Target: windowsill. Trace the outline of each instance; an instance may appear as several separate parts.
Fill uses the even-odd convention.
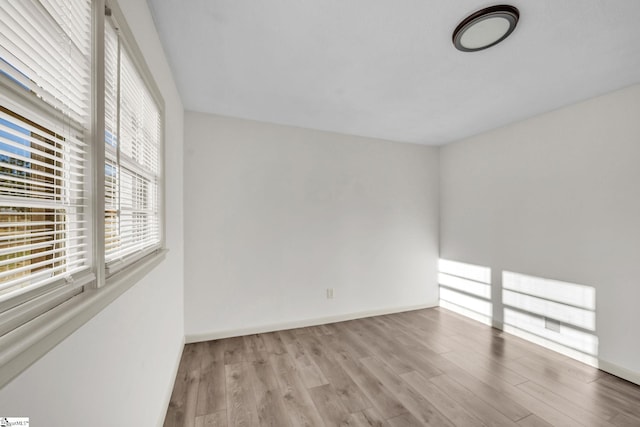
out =
[[[95,289],[88,289],[81,294],[59,305],[0,338],[0,388],[3,387],[79,328],[87,322],[141,279],[161,262],[165,259],[168,249],[162,249],[108,278],[105,286]]]

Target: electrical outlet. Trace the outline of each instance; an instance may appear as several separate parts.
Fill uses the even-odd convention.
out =
[[[326,298],[329,299],[333,299],[334,295],[334,291],[333,288],[327,288],[326,291]]]
[[[544,317],[545,323],[545,328],[554,332],[555,332],[559,333],[560,331],[561,325],[559,321]]]

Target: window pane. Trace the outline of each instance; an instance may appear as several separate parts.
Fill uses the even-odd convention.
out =
[[[7,301],[88,268],[88,248],[85,188],[87,157],[85,138],[90,107],[91,25],[91,3],[87,0],[0,1],[0,302]]]
[[[107,129],[117,129],[113,134],[105,133],[105,242],[107,263],[126,258],[146,249],[156,246],[160,243],[159,192],[161,121],[159,108],[126,49],[122,45],[117,34],[110,25],[106,25],[106,44],[105,71],[107,84],[106,91],[106,120],[114,123]]]

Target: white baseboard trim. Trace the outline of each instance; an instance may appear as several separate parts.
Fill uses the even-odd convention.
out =
[[[492,322],[492,327],[515,336],[517,336],[532,343],[564,355],[578,361],[589,365],[608,373],[638,385],[640,385],[640,373],[633,371],[599,358],[593,360],[593,362],[589,362],[577,359],[569,354],[560,351],[529,339],[526,336],[515,333],[512,331],[505,330],[505,325],[500,321],[494,319]],[[476,319],[468,318],[471,320],[477,321]]]
[[[640,385],[640,373],[629,370],[620,366],[601,359],[599,359],[599,369],[606,372],[631,382],[635,384]]]
[[[226,338],[242,336],[260,333],[265,333],[289,329],[320,325],[369,317],[410,311],[427,308],[438,307],[437,301],[431,304],[419,304],[421,305],[388,308],[352,313],[309,319],[298,320],[266,325],[255,326],[239,329],[193,334],[186,334],[186,344]]]
[[[156,425],[159,427],[163,427],[166,415],[170,402],[173,390],[175,386],[175,380],[176,380],[179,367],[182,355],[184,351],[185,341],[184,336],[181,341],[180,350],[177,357],[175,361],[171,378],[174,380],[170,384],[170,385],[165,394],[164,403],[162,407],[165,410],[159,416],[158,421]]]

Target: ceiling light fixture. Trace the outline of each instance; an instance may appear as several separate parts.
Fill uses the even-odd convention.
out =
[[[495,45],[505,39],[514,31],[519,19],[519,12],[517,8],[509,5],[496,5],[478,11],[465,18],[457,27],[453,33],[453,44],[459,51],[470,52],[482,50]]]

